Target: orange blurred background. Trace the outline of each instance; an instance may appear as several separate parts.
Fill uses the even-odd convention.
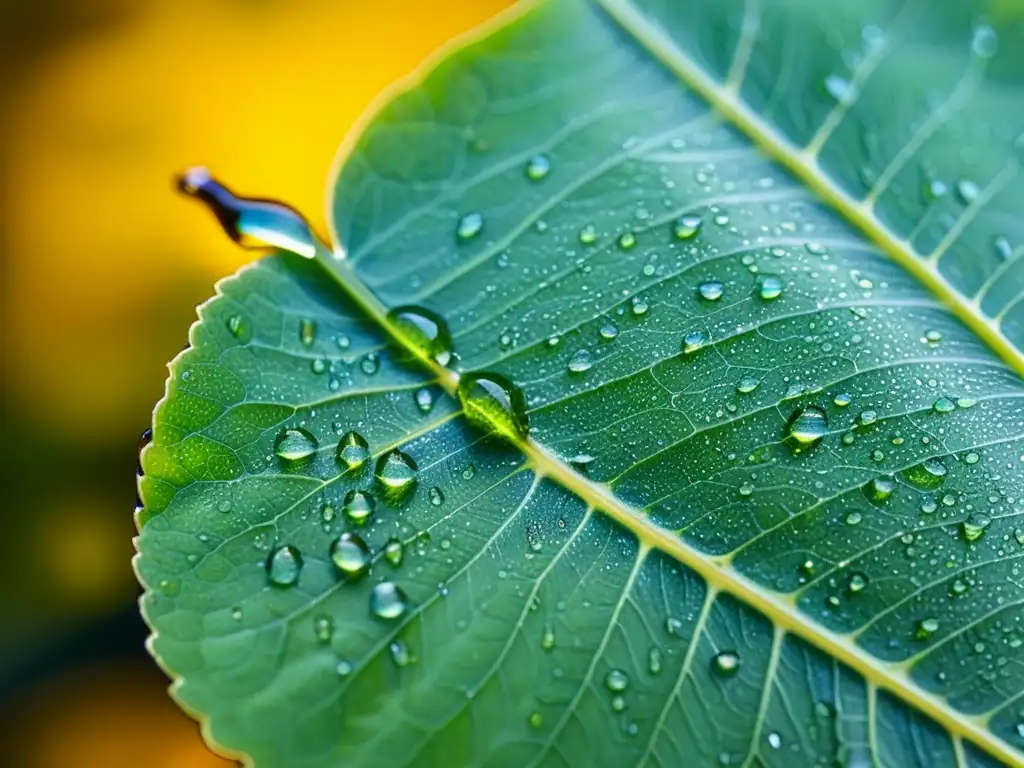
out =
[[[329,167],[338,143],[375,96],[448,39],[490,17],[511,0],[0,0],[0,80],[4,102],[0,151],[0,270],[3,313],[4,543],[0,566],[0,715],[6,738],[4,764],[28,768],[67,766],[189,768],[232,765],[206,750],[195,726],[166,696],[167,682],[141,647],[146,633],[135,608],[138,591],[130,566],[136,442],[164,388],[165,364],[184,345],[196,304],[211,294],[213,282],[253,256],[233,246],[200,207],[171,193],[171,176],[191,164],[205,164],[238,192],[277,197],[297,206],[324,233],[323,192]]]

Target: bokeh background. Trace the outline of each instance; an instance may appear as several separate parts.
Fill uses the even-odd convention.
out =
[[[196,304],[211,294],[213,282],[254,256],[231,245],[200,206],[172,194],[171,176],[191,164],[205,164],[238,192],[278,197],[297,206],[324,233],[323,190],[335,148],[376,95],[450,38],[494,15],[508,0],[0,0],[0,306],[4,312],[2,362],[3,476],[0,583],[0,764],[19,767],[196,768],[233,765],[207,751],[194,724],[166,696],[167,681],[142,648],[147,631],[136,613],[138,588],[131,570],[136,443],[164,386],[165,364],[184,345]]]

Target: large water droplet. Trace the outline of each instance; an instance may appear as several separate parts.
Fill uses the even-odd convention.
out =
[[[408,609],[408,599],[403,590],[391,581],[384,581],[374,586],[370,595],[370,609],[373,615],[383,619],[392,620],[399,618]]]
[[[467,241],[477,236],[482,231],[484,224],[484,219],[482,214],[478,212],[471,212],[466,214],[459,220],[456,231],[457,237],[463,241]]]
[[[620,693],[626,690],[629,684],[629,679],[626,673],[619,669],[612,669],[605,677],[605,686],[611,692],[616,693]]]
[[[708,280],[701,283],[698,287],[698,293],[700,297],[708,301],[716,301],[720,299],[724,292],[724,286],[719,280]]]
[[[349,470],[353,470],[363,465],[369,456],[368,444],[356,431],[348,431],[340,438],[337,448],[337,460]]]
[[[358,534],[346,532],[333,542],[331,549],[331,558],[340,571],[351,577],[357,577],[365,573],[369,568],[372,561],[371,553],[366,543]]]
[[[464,412],[468,420],[476,426],[487,431],[494,431],[512,439],[519,439],[528,433],[528,420],[525,401],[521,390],[505,377],[500,374],[484,373],[465,374],[460,381],[457,393]]]
[[[698,234],[703,223],[702,217],[695,214],[688,214],[677,218],[673,224],[673,232],[676,238],[682,240],[687,240],[693,238]]]
[[[684,338],[681,347],[684,355],[693,354],[702,348],[706,342],[706,336],[703,331],[698,331],[689,332]]]
[[[941,486],[944,482],[948,471],[941,459],[934,457],[907,469],[902,473],[902,477],[913,485],[923,490],[933,490]]]
[[[415,462],[411,457],[397,449],[393,449],[379,458],[375,470],[375,477],[383,490],[385,500],[391,504],[395,504],[405,499],[414,489],[417,483],[418,475],[418,468]]]
[[[737,393],[745,394],[752,392],[757,388],[760,382],[756,377],[749,376],[741,379],[736,386]]]
[[[737,673],[741,665],[741,661],[740,657],[736,652],[725,650],[718,653],[714,658],[712,664],[712,669],[718,676],[725,677],[731,676]]]
[[[317,451],[318,442],[308,431],[298,428],[287,428],[280,433],[275,442],[275,454],[287,462],[298,462],[309,458]]]
[[[412,306],[402,306],[389,311],[387,317],[397,328],[405,340],[422,359],[435,362],[445,367],[451,360],[452,348],[452,340],[446,323],[443,318],[424,308]]]
[[[393,566],[400,567],[404,558],[404,546],[401,540],[395,537],[391,537],[386,543],[383,551],[385,559]]]
[[[987,516],[983,515],[971,515],[968,519],[963,522],[963,529],[964,537],[967,541],[972,542],[980,538],[991,523],[991,519]]]
[[[881,476],[873,479],[864,485],[862,488],[863,493],[868,500],[875,504],[880,504],[890,497],[893,493],[896,486],[894,478],[890,476]]]
[[[548,156],[543,154],[538,154],[531,158],[526,165],[526,174],[529,179],[533,181],[539,181],[545,178],[551,170],[551,162]]]
[[[575,352],[568,364],[568,370],[572,373],[582,373],[588,371],[593,366],[593,362],[591,354],[588,349],[580,349]]]
[[[375,511],[376,505],[374,499],[369,493],[359,490],[351,490],[345,495],[343,506],[343,513],[350,523],[357,525],[361,525],[368,521]]]
[[[768,301],[774,300],[781,295],[783,288],[783,284],[782,279],[776,276],[767,275],[762,277],[759,283],[759,294],[762,299]]]
[[[786,441],[794,448],[798,450],[812,446],[820,440],[828,431],[828,422],[826,412],[815,405],[808,405],[795,411],[791,416],[787,425]]]
[[[947,397],[942,397],[933,402],[933,410],[937,413],[945,414],[954,411],[956,407],[955,403]]]
[[[313,258],[317,251],[316,241],[308,224],[303,217],[291,208],[280,203],[267,200],[239,197],[213,178],[207,169],[198,167],[188,170],[178,178],[177,183],[180,191],[201,201],[213,212],[224,231],[235,241],[245,248],[278,248],[306,258]]]
[[[283,545],[272,550],[267,559],[265,567],[270,583],[277,587],[292,587],[298,580],[304,562],[298,549],[290,545]]]

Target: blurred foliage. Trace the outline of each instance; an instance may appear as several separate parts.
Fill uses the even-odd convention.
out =
[[[6,711],[17,701],[16,765],[196,766],[224,764],[205,754],[194,727],[169,703],[159,671],[140,676],[142,630],[135,611],[136,585],[130,569],[136,441],[164,387],[165,363],[184,345],[196,304],[211,294],[213,282],[252,257],[228,243],[209,216],[171,193],[171,175],[191,164],[204,163],[239,191],[279,197],[297,206],[323,232],[323,189],[339,141],[374,97],[445,41],[492,15],[511,0],[377,0],[371,4],[349,0],[108,0],[0,0],[0,65],[6,117],[0,138],[0,270],[4,318],[2,400],[5,429],[5,519],[9,547],[1,562],[0,703]],[[81,671],[102,658],[102,671]]]

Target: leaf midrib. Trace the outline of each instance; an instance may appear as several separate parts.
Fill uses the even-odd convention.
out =
[[[653,523],[647,515],[615,496],[609,487],[581,475],[551,451],[528,436],[511,442],[524,453],[539,476],[552,480],[635,535],[640,543],[640,559],[653,549],[660,550],[703,578],[712,592],[726,592],[768,617],[779,631],[796,636],[862,675],[870,691],[881,688],[933,719],[950,733],[955,750],[962,752],[960,739],[967,739],[992,756],[1010,765],[1019,762],[1021,755],[987,728],[987,717],[969,715],[954,709],[944,700],[919,687],[907,674],[910,664],[884,662],[855,644],[853,633],[839,634],[815,623],[800,612],[792,596],[768,590],[732,569],[726,556],[710,556],[688,545],[681,538]],[[1024,376],[1024,357],[995,326],[977,312],[968,301],[866,208],[825,175],[814,157],[786,140],[737,98],[738,88],[729,91],[718,84],[663,33],[624,0],[593,0],[602,9],[655,58],[776,161],[816,193],[864,235],[923,284],[1018,374]],[[370,319],[434,373],[449,396],[455,397],[460,375],[421,355],[414,341],[388,320],[387,308],[356,274],[332,223],[331,232],[336,248],[321,248],[317,258]],[[395,94],[418,86],[449,55],[522,17],[548,0],[527,0],[500,14],[488,23],[449,43],[416,71],[386,91],[350,136],[355,137]],[[343,143],[333,163],[331,178],[336,178],[355,147],[354,139]]]

